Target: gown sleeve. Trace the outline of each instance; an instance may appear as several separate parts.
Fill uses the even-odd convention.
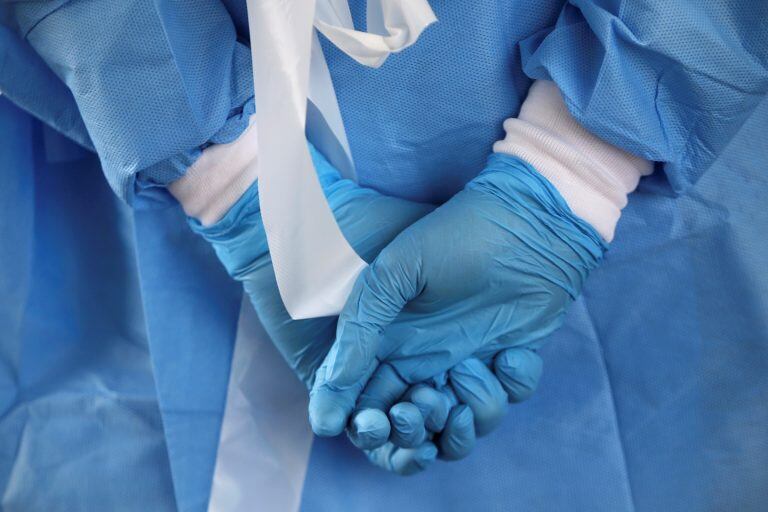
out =
[[[155,2],[147,0],[55,0],[46,2],[17,2],[4,7],[3,23],[14,30],[69,89],[111,186],[118,195],[131,203],[137,190],[155,185],[164,185],[181,177],[209,144],[231,142],[246,129],[254,109],[250,51],[246,43],[239,40],[232,20],[224,5],[219,2]]]
[[[768,3],[743,0],[691,2],[683,0],[570,0],[564,7],[555,25],[520,42],[524,72],[532,78],[553,80],[558,86],[572,115],[587,129],[608,142],[646,159],[662,163],[670,183],[677,192],[692,185],[713,163],[768,91]]]

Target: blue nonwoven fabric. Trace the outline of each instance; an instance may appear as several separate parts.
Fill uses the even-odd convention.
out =
[[[570,110],[582,125],[605,140],[649,160],[665,162],[664,169],[675,191],[681,191],[695,183],[711,166],[768,91],[768,33],[764,21],[768,16],[768,3],[745,0],[706,3],[694,8],[685,1],[571,0],[563,9],[554,28],[548,28],[521,42],[523,70],[529,77],[553,80],[557,83]]]
[[[247,127],[249,115],[253,112],[253,88],[249,47],[239,41],[230,15],[222,3],[156,2],[152,0],[117,0],[106,2],[87,0],[56,0],[47,2],[12,2],[0,6],[0,21],[25,41],[70,90],[113,190],[125,200],[132,202],[139,177],[142,185],[164,184],[180,177],[208,144],[230,142]],[[0,82],[27,82],[34,77],[15,74],[3,78]]]
[[[663,169],[677,192],[691,186],[710,166],[768,90],[768,32],[763,24],[768,15],[768,4],[747,0],[701,5],[694,9],[685,1],[571,0],[449,2],[437,0],[430,2],[439,21],[427,29],[416,44],[401,54],[392,55],[379,70],[362,67],[326,41],[324,46],[361,184],[419,201],[443,202],[482,170],[493,143],[503,137],[502,121],[517,114],[532,77],[556,81],[570,110],[578,121],[599,137],[647,159],[666,163]],[[364,26],[365,1],[349,2],[357,26]]]
[[[208,243],[189,229],[179,205],[167,205],[161,209],[135,210],[135,237],[138,271],[146,322],[147,335],[157,388],[157,399],[162,416],[178,509],[184,511],[206,510],[210,493],[210,483],[213,476],[222,418],[226,401],[228,380],[242,297],[242,285],[229,278]],[[181,259],[168,256],[180,252],[184,255]]]
[[[5,511],[140,510],[175,510],[168,454],[149,355],[136,272],[130,210],[111,193],[101,174],[98,159],[12,105],[6,98],[0,98],[0,249],[0,485],[0,509]]]
[[[326,41],[324,46],[361,182],[383,191],[421,201],[443,202],[480,171],[494,141],[501,137],[501,121],[516,114],[532,77],[556,81],[572,113],[581,123],[603,139],[646,158],[667,163],[665,170],[677,192],[693,184],[712,162],[768,90],[768,33],[761,22],[768,16],[768,4],[744,0],[707,4],[693,10],[685,1],[570,0],[448,2],[435,0],[431,4],[440,21],[427,29],[418,43],[375,70],[361,66]],[[254,109],[245,0],[228,0],[198,5],[135,0],[95,4],[94,0],[57,0],[49,2],[13,2],[0,9],[1,23],[25,40],[71,91],[112,187],[123,199],[132,200],[139,177],[139,189],[179,178],[207,144],[232,141],[245,127]],[[0,83],[28,83],[43,76],[23,76],[12,67]],[[365,1],[353,0],[350,7],[357,26],[364,27]],[[52,108],[37,108],[43,116],[50,117]],[[68,37],[84,31],[89,37]]]
[[[93,146],[71,91],[58,78],[33,49],[6,25],[0,23],[0,92],[11,98],[14,103],[44,122],[62,134],[86,148],[93,150]]]
[[[502,122],[518,112],[531,81],[523,72],[518,43],[555,23],[562,6],[561,0],[545,0],[534,2],[482,0],[478,2],[431,1],[431,5],[439,21],[425,30],[416,44],[399,54],[391,55],[382,67],[375,69],[363,67],[323,38],[322,43],[331,73],[360,183],[385,193],[418,201],[440,203],[451,197],[484,168],[494,142],[504,137]],[[356,26],[364,27],[365,1],[352,0],[350,7]]]
[[[164,204],[162,209],[132,211],[112,193],[103,178],[97,156],[46,127],[0,97],[0,135],[6,143],[0,149],[0,266],[0,437],[0,509],[11,511],[130,510],[206,510],[209,496],[242,291],[241,286],[228,278],[209,245],[189,229],[179,206]],[[183,251],[183,262],[167,256]]]

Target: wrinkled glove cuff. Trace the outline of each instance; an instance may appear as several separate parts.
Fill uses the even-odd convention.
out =
[[[205,226],[195,218],[189,217],[188,222],[193,231],[200,235],[212,245],[220,260],[230,275],[236,279],[240,280],[253,270],[253,266],[268,253],[268,245],[261,215],[258,194],[257,182],[253,182],[235,203],[218,222],[209,226]]]
[[[622,209],[627,205],[627,195],[636,188],[641,177],[654,171],[652,163],[620,149],[600,139],[581,126],[570,114],[557,86],[553,82],[536,81],[532,86],[517,118],[512,118],[505,121],[506,138],[494,145],[494,152],[515,155],[529,162],[536,170],[550,181],[565,199],[574,213],[591,224],[607,242],[611,241]]]
[[[540,173],[527,162],[518,157],[496,152],[489,157],[486,168],[467,185],[467,189],[476,190],[503,202],[507,211],[528,225],[536,223],[536,229],[510,230],[517,243],[525,244],[545,260],[564,270],[559,279],[549,278],[570,294],[572,299],[576,298],[590,272],[600,263],[607,248],[607,244],[593,226],[574,213],[558,190]],[[570,248],[565,258],[562,251],[551,251],[553,247],[565,246]]]

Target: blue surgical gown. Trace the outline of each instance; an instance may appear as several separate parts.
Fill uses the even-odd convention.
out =
[[[555,80],[575,118],[603,139],[661,164],[631,197],[607,257],[545,350],[547,369],[540,391],[529,403],[513,407],[500,430],[481,441],[471,457],[405,480],[376,470],[343,439],[315,440],[303,491],[302,510],[763,510],[768,502],[768,273],[768,213],[765,208],[768,113],[768,5],[758,2],[608,1],[482,1],[472,2],[431,1],[439,20],[416,44],[375,71],[360,66],[325,41],[324,46],[361,183],[393,195],[438,202],[448,198],[481,169],[505,118],[515,115],[533,78]],[[242,291],[223,272],[209,247],[188,230],[179,209],[158,187],[181,175],[206,145],[235,139],[253,111],[244,2],[60,1],[3,4],[0,31],[0,132],[5,143],[0,148],[0,356],[0,503],[4,510],[205,510],[208,500]],[[350,6],[360,27],[365,2],[354,0]]]

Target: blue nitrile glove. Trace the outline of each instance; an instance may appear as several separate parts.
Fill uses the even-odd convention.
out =
[[[333,341],[337,317],[328,317],[293,321],[283,306],[274,274],[261,215],[256,183],[254,183],[220,221],[210,227],[204,227],[194,219],[190,219],[191,227],[212,244],[219,258],[231,276],[242,283],[265,329],[296,375],[310,387],[317,368],[327,353]],[[433,206],[404,200],[383,195],[371,189],[361,187],[350,180],[342,179],[339,172],[310,144],[310,151],[323,191],[345,237],[361,257],[369,261],[398,234],[409,225],[433,210]]]
[[[367,381],[374,374],[380,361],[385,361],[407,382],[416,383],[444,372],[470,356],[486,359],[509,347],[535,350],[544,338],[561,325],[567,307],[579,294],[588,275],[599,263],[607,246],[591,226],[573,214],[556,189],[526,162],[506,154],[492,154],[485,169],[452,199],[402,232],[360,276],[339,319],[335,344],[318,371],[311,394],[309,410],[313,431],[324,436],[341,433]],[[496,368],[509,361],[495,360]]]
[[[211,242],[220,259],[231,275],[242,282],[268,334],[295,373],[307,386],[311,386],[316,371],[333,342],[337,317],[293,321],[282,304],[271,263],[260,213],[256,185],[252,185],[220,222],[206,228],[194,220],[190,220],[193,229]],[[344,179],[314,148],[310,148],[318,176],[332,210],[345,236],[360,255],[369,261],[404,228],[432,210],[431,206],[388,197]],[[408,450],[387,442],[391,427],[385,413],[368,415],[374,447],[381,447],[376,453],[368,452],[369,459],[381,467],[402,474],[410,474],[421,470],[435,459],[437,452],[435,446],[423,437],[416,442],[407,440]],[[468,433],[456,419],[447,423],[444,443],[450,446],[460,446],[467,451],[471,446]],[[382,373],[383,390],[372,390],[372,398],[386,390],[401,389],[396,396],[387,396],[392,407],[408,386],[400,388],[401,380],[388,383],[388,377]],[[402,425],[423,423],[419,411],[416,415],[406,404],[396,404],[393,418],[399,418],[397,410],[406,410]],[[489,403],[487,407],[499,408],[497,404]],[[446,458],[457,458],[450,453]]]
[[[507,401],[519,402],[529,397],[538,385],[542,369],[541,359],[535,352],[524,348],[508,348],[486,363],[474,358],[465,359],[445,373],[427,381],[411,386],[401,378],[390,364],[384,363],[379,366],[361,393],[348,429],[349,437],[356,446],[366,449],[378,448],[389,439],[390,443],[403,448],[418,446],[426,438],[438,445],[440,458],[452,460],[464,458],[474,446],[476,437],[483,436],[498,426],[505,414]],[[380,457],[391,452],[387,447],[369,453],[369,457]]]

